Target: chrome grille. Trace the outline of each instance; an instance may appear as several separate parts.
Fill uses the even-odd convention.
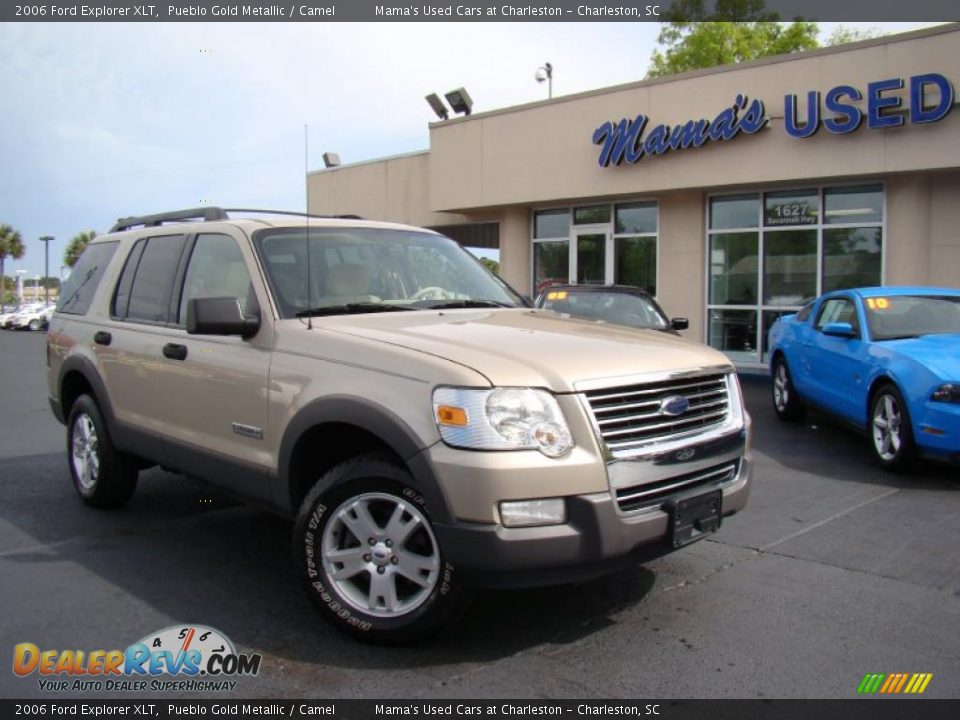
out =
[[[720,373],[695,377],[675,378],[661,381],[589,391],[585,393],[593,418],[603,440],[612,452],[683,434],[696,432],[723,423],[729,412],[729,401],[726,375]],[[664,399],[677,395],[685,397],[689,403],[688,409],[678,415],[665,415],[661,408]]]
[[[621,489],[616,491],[617,504],[621,511],[627,512],[661,505],[670,497],[687,490],[720,486],[734,479],[739,469],[739,461],[732,462],[654,482]]]

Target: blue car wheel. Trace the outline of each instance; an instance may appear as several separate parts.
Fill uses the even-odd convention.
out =
[[[792,383],[791,376],[786,361],[783,357],[778,357],[774,363],[772,374],[772,396],[774,408],[778,417],[782,420],[794,420],[800,418],[805,413],[805,408],[797,395]]]
[[[874,395],[871,405],[869,435],[874,456],[881,467],[894,471],[904,471],[914,466],[916,455],[911,424],[907,407],[902,395],[895,386],[888,384],[882,386]]]

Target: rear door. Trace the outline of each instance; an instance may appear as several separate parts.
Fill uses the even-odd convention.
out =
[[[156,461],[160,459],[160,437],[164,429],[158,413],[156,378],[169,332],[172,291],[186,244],[186,236],[179,233],[139,238],[129,253],[113,294],[110,310],[111,321],[96,341],[98,345],[98,355],[117,421],[121,424],[121,431],[132,431],[129,441],[124,443],[130,449]]]

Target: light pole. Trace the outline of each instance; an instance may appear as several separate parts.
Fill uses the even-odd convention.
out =
[[[49,305],[49,243],[54,240],[54,236],[43,236],[38,239],[45,244],[45,270],[44,274],[45,280],[44,287],[45,291],[44,295],[45,299],[45,304]]]
[[[16,271],[17,279],[17,292],[19,304],[22,305],[24,304],[24,284],[23,286],[24,277],[27,273],[27,270],[21,269]]]
[[[538,68],[535,74],[535,78],[538,83],[548,82],[548,99],[552,99],[552,85],[553,67],[550,62],[546,62],[544,65]]]

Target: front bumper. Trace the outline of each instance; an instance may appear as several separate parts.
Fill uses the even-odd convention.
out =
[[[633,513],[621,513],[611,491],[566,497],[568,521],[564,524],[529,528],[506,528],[501,525],[464,522],[435,523],[435,531],[447,557],[475,585],[505,587],[527,587],[586,580],[670,553],[675,549],[668,542],[668,514],[660,506]],[[751,487],[752,460],[749,451],[740,457],[736,476],[722,486],[724,516],[732,515],[745,506]]]

